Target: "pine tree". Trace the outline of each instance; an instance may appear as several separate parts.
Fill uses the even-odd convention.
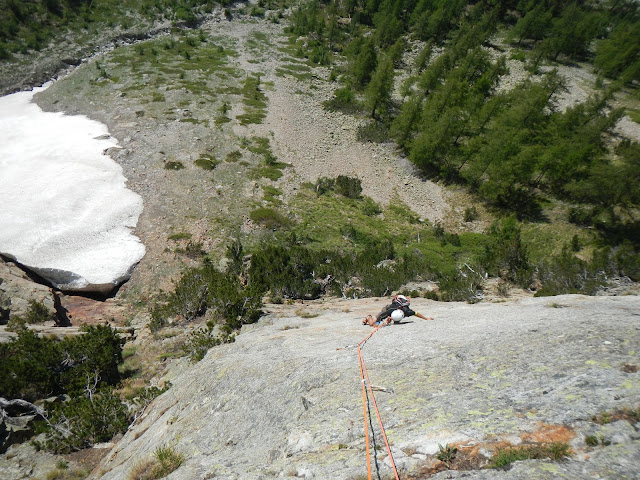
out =
[[[385,56],[379,64],[372,78],[365,91],[366,104],[371,113],[371,118],[376,118],[376,112],[381,110],[383,114],[387,112],[387,108],[391,101],[391,97],[393,86],[394,71],[393,66],[393,59],[389,56]]]

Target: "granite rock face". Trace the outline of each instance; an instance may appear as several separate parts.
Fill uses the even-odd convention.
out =
[[[440,471],[444,467],[435,457],[440,445],[453,444],[475,467],[473,471],[436,473],[432,478],[518,479],[575,478],[634,478],[640,468],[640,436],[637,426],[624,419],[605,425],[592,421],[594,415],[640,405],[640,373],[629,367],[640,364],[640,297],[559,296],[474,304],[439,303],[417,298],[411,308],[434,317],[434,322],[413,318],[376,332],[363,349],[370,380],[396,463],[403,475]],[[366,475],[362,394],[356,344],[372,331],[359,322],[368,313],[376,313],[389,299],[356,301],[336,300],[301,307],[319,314],[314,318],[301,318],[300,305],[276,307],[256,325],[245,328],[235,343],[213,348],[203,360],[171,380],[173,387],[155,401],[94,472],[92,478],[125,479],[136,465],[151,459],[159,446],[170,446],[184,455],[185,463],[167,478],[267,479],[288,477],[348,480]],[[482,469],[498,446],[559,441],[567,443],[574,453],[563,461],[533,460],[515,463],[509,471]],[[381,476],[390,475],[390,461],[383,447],[377,451]],[[589,435],[600,439],[599,446],[589,447],[584,440]],[[383,444],[374,416],[377,446]]]
[[[50,288],[33,281],[20,269],[12,263],[4,261],[0,258],[0,324],[5,323],[13,316],[17,315],[24,317],[30,305],[31,301],[39,302],[46,306],[53,316],[55,313],[54,300]]]

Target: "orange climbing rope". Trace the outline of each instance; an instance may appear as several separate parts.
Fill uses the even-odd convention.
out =
[[[369,438],[367,420],[367,413],[366,390],[364,377],[363,362],[360,347],[358,344],[358,353],[360,366],[361,380],[362,390],[363,406],[363,410],[365,422],[364,426],[366,442],[367,468],[368,470],[368,479],[371,480],[371,466],[370,457]]]
[[[388,453],[391,465],[395,475],[395,479],[399,480],[398,474],[381,418],[369,379],[361,347],[381,328],[387,324],[382,324],[377,327],[364,339],[357,345],[358,356],[359,360],[363,395],[363,407],[365,427],[366,450],[367,458],[368,480],[372,480],[371,464],[369,440],[367,421],[367,417],[370,417],[370,409],[368,409],[365,384],[368,387],[381,431]]]

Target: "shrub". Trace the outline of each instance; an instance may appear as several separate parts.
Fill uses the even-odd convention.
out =
[[[510,286],[509,282],[507,282],[501,279],[498,283],[497,286],[496,291],[497,289],[497,294],[501,297],[508,297],[509,295]]]
[[[501,277],[525,288],[529,286],[532,276],[533,268],[529,261],[527,250],[521,239],[521,229],[514,217],[509,217],[493,224],[489,230],[490,244],[486,246],[482,261],[490,274]]]
[[[204,273],[201,269],[192,269],[186,271],[175,286],[173,293],[161,295],[151,311],[152,320],[149,325],[151,331],[156,332],[165,326],[169,318],[174,317],[181,316],[185,321],[189,322],[206,312],[207,284]]]
[[[379,121],[371,121],[357,127],[356,138],[359,142],[385,143],[390,141],[390,137],[389,126]]]
[[[37,324],[46,322],[54,319],[53,315],[50,311],[43,303],[32,300],[31,299],[29,307],[27,311],[26,318],[27,323],[32,324]]]
[[[351,88],[347,87],[343,87],[335,90],[333,98],[324,102],[323,105],[326,110],[333,111],[340,111],[344,113],[356,113],[360,108],[356,101]]]
[[[238,150],[234,150],[236,151],[229,152],[225,158],[227,162],[235,163],[236,162],[242,158],[242,153]]]
[[[253,171],[252,177],[255,178],[262,178],[260,177],[266,178],[270,180],[275,181],[279,180],[283,175],[282,171],[279,167],[271,166],[264,166],[262,167],[256,167]]]
[[[436,222],[433,229],[435,237],[440,240],[442,246],[449,244],[457,247],[461,246],[459,235],[446,232],[444,228],[440,222]]]
[[[177,253],[183,254],[189,258],[194,259],[198,259],[204,256],[207,253],[203,250],[203,246],[201,242],[197,242],[190,240],[186,245],[184,249],[182,248],[176,248],[175,251]]]
[[[573,238],[572,236],[571,246],[571,250],[574,252],[579,252],[581,248],[581,246],[578,235],[576,234],[574,234]]]
[[[560,255],[555,256],[547,262],[543,262],[538,268],[538,277],[542,284],[542,288],[536,292],[535,296],[546,296],[573,293],[580,293],[589,295],[593,295],[606,284],[606,278],[605,273],[600,267],[596,261],[589,263],[577,258],[565,247]]]
[[[64,339],[59,343],[62,356],[60,378],[63,389],[67,392],[80,392],[84,390],[87,384],[87,379],[97,377],[96,388],[104,384],[115,386],[120,380],[118,365],[122,363],[122,346],[125,341],[118,336],[116,331],[107,324],[103,325],[83,327],[84,335]]]
[[[436,456],[437,459],[445,463],[449,469],[455,459],[457,452],[457,447],[448,445],[447,443],[444,447],[438,443],[439,451]]]
[[[18,333],[27,328],[27,324],[40,324],[48,321],[55,320],[55,316],[50,311],[42,302],[31,300],[25,317],[14,315],[9,321],[7,325],[7,330]]]
[[[236,275],[229,273],[222,273],[208,266],[210,274],[208,279],[209,283],[207,305],[216,312],[218,316],[224,319],[227,330],[240,328],[244,324],[250,324],[256,322],[262,313],[262,291],[254,285],[244,286]]]
[[[274,209],[266,207],[260,207],[250,212],[250,218],[255,222],[260,224],[266,228],[275,230],[280,228],[287,227],[291,224],[291,221],[286,217]]]
[[[46,440],[39,446],[56,453],[67,453],[89,447],[97,443],[110,440],[114,435],[125,432],[129,425],[128,412],[127,406],[122,403],[118,396],[108,389],[101,390],[74,397],[60,404],[52,403],[47,411],[50,425],[45,428]]]
[[[424,298],[436,301],[439,301],[439,297],[437,291],[433,290],[428,290],[423,293]]]
[[[478,266],[474,269],[466,265],[462,265],[455,273],[448,275],[442,275],[439,281],[439,286],[442,300],[447,301],[464,301],[470,303],[477,303],[482,297],[482,289],[484,281],[484,276]]]
[[[34,333],[27,330],[19,333],[18,337],[7,343],[0,344],[0,391],[8,398],[20,398],[31,401],[57,394],[80,392],[86,387],[88,379],[98,378],[95,383],[97,389],[103,384],[114,385],[120,380],[118,364],[122,363],[122,342],[116,332],[107,325],[86,327],[83,335],[67,338],[61,341],[48,338],[40,338]]]
[[[592,225],[596,214],[594,210],[586,208],[572,207],[569,211],[568,218],[569,222],[581,226],[588,227]]]
[[[612,249],[612,250],[609,256],[612,273],[619,276],[627,276],[634,281],[640,281],[640,252],[629,240],[625,240],[622,244]]]
[[[270,291],[272,296],[276,296],[288,298],[303,298],[310,299],[317,298],[322,292],[321,286],[315,281],[314,274],[315,268],[320,262],[321,253],[313,253],[303,247],[298,246],[286,247],[274,245],[266,245],[252,255],[249,271],[249,278],[252,286],[260,291]],[[278,265],[277,270],[272,267]]]
[[[569,444],[562,442],[556,442],[549,444],[523,445],[519,447],[509,447],[504,449],[500,449],[495,453],[488,468],[500,468],[516,461],[532,459],[539,459],[548,458],[557,461],[569,456],[571,452]]]
[[[171,161],[164,163],[164,169],[171,170],[179,170],[184,169],[184,165],[179,161]]]
[[[479,218],[479,215],[477,210],[475,206],[467,208],[466,208],[464,212],[464,222],[471,222]]]
[[[369,197],[365,197],[362,206],[362,210],[365,215],[370,216],[375,216],[381,214],[382,210],[378,204]]]
[[[14,315],[8,320],[6,329],[11,332],[18,333],[27,330],[27,320],[23,317],[18,315]]]
[[[597,446],[599,443],[599,441],[597,437],[593,435],[590,435],[585,438],[585,443],[589,446]]]
[[[25,329],[19,333],[17,337],[6,343],[0,343],[0,391],[7,399],[20,398],[32,402],[38,399],[63,392],[56,371],[60,367],[61,359],[59,344],[50,339],[38,337],[34,332]]]
[[[335,186],[335,179],[324,177],[319,177],[314,186],[317,197],[333,190]]]
[[[362,191],[361,180],[357,178],[340,175],[336,178],[335,183],[335,192],[348,198],[359,198]]]
[[[239,328],[242,324],[255,322],[261,314],[261,293],[254,288],[243,286],[236,274],[220,272],[207,262],[204,266],[186,270],[173,292],[163,294],[152,310],[152,321],[149,326],[152,331],[157,331],[166,325],[168,319],[174,317],[181,317],[186,321],[191,321],[205,313],[208,309],[212,309],[220,318],[224,319],[226,326],[232,329]]]
[[[165,477],[180,467],[184,461],[184,455],[176,451],[173,447],[167,446],[162,446],[155,449],[154,456],[158,463],[151,471],[151,478],[156,479],[164,478]]]
[[[205,155],[201,155],[198,159],[194,161],[195,165],[205,170],[213,170],[220,162],[213,157]]]
[[[214,323],[209,321],[206,326],[191,332],[190,337],[183,347],[183,352],[189,357],[192,362],[197,362],[203,359],[210,348],[214,347],[221,344],[233,342],[236,339],[234,335],[226,333],[217,336],[213,336]]]

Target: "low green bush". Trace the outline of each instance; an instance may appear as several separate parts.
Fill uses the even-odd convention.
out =
[[[369,197],[365,197],[362,204],[362,210],[365,215],[370,216],[376,216],[383,212],[378,204]]]
[[[457,447],[447,444],[443,446],[438,443],[439,451],[436,456],[437,459],[443,462],[450,468],[452,464],[456,457],[458,451]]]
[[[83,392],[88,379],[98,375],[97,388],[103,385],[116,385],[121,378],[117,367],[122,361],[122,340],[112,328],[106,325],[84,327],[84,335],[57,340],[39,337],[30,330],[21,331],[18,336],[7,343],[0,344],[0,390],[6,398],[21,398],[32,402],[38,399],[65,393]]]
[[[157,448],[154,452],[154,456],[158,463],[151,471],[151,478],[158,479],[163,478],[179,468],[184,461],[184,455],[176,451],[173,447],[165,445]]]
[[[567,457],[571,454],[571,450],[569,444],[562,442],[555,442],[548,444],[524,445],[517,447],[510,447],[498,450],[492,458],[489,468],[500,468],[510,464],[516,461],[534,459],[543,459],[547,458],[557,461]]]
[[[200,269],[190,269],[185,271],[174,287],[174,291],[170,294],[162,293],[154,305],[151,311],[151,315],[152,319],[149,325],[150,330],[155,333],[166,325],[169,319],[175,317],[182,317],[185,321],[189,322],[201,315],[206,311],[207,288],[208,287],[205,272]]]
[[[315,191],[318,196],[322,195],[333,190],[335,186],[335,179],[330,178],[326,177],[321,177],[317,179],[317,180],[314,186]]]
[[[194,161],[195,165],[205,170],[214,170],[216,166],[221,162],[217,160],[213,156],[207,155],[201,155],[198,159]]]
[[[377,143],[384,143],[389,142],[391,138],[388,125],[385,124],[379,121],[370,121],[362,125],[359,125],[356,132],[356,139],[360,142],[364,143],[368,142]]]
[[[190,334],[189,338],[183,347],[184,354],[189,357],[192,362],[198,362],[205,356],[209,349],[224,343],[229,343],[235,341],[235,335],[224,332],[218,336],[213,335],[214,327],[214,323],[210,321],[205,325],[207,326],[195,330]]]
[[[573,207],[569,209],[568,219],[570,223],[581,226],[588,227],[592,225],[597,214],[593,208]]]
[[[355,113],[361,110],[362,108],[357,102],[351,88],[347,87],[343,87],[335,90],[333,98],[324,102],[323,103],[324,108],[329,111],[339,111],[345,113]]]
[[[490,275],[499,277],[525,288],[529,286],[532,280],[533,267],[529,261],[527,249],[521,238],[521,228],[514,216],[499,220],[491,226],[488,233],[490,241],[487,245],[481,262],[485,267]]]
[[[288,218],[273,208],[265,207],[259,207],[251,212],[250,215],[251,220],[262,225],[266,228],[274,230],[289,226],[291,222]]]
[[[360,198],[362,191],[361,179],[342,175],[339,175],[335,181],[335,185],[334,189],[336,193],[344,196],[348,198]]]
[[[154,333],[162,328],[172,319],[189,322],[202,315],[211,308],[228,329],[238,329],[242,324],[255,322],[261,314],[262,301],[261,293],[251,286],[247,287],[243,286],[237,274],[230,272],[222,272],[216,269],[209,263],[205,263],[202,267],[187,269],[180,280],[176,284],[173,291],[169,293],[162,293],[152,308],[151,314],[152,320],[148,326]]]
[[[107,387],[97,391],[72,397],[67,401],[60,403],[52,403],[47,407],[48,424],[40,426],[40,431],[44,430],[46,439],[38,445],[48,451],[58,453],[68,453],[90,447],[97,443],[104,442],[112,439],[116,434],[125,432],[129,425],[128,408],[112,390]]]
[[[178,161],[171,161],[164,163],[164,169],[171,170],[180,170],[185,168],[183,163]]]
[[[179,247],[175,249],[175,252],[182,254],[192,259],[200,259],[207,253],[204,251],[202,243],[191,240],[189,240],[184,248]]]
[[[625,240],[624,242],[610,250],[609,255],[609,270],[613,275],[622,276],[627,276],[632,280],[637,282],[640,281],[640,250],[638,246],[633,244],[630,240]]]
[[[536,292],[534,296],[550,296],[564,294],[579,294],[594,295],[607,284],[607,279],[603,264],[597,256],[592,262],[587,262],[578,258],[565,247],[561,253],[538,266],[538,278],[543,286]]]
[[[472,206],[473,207],[466,208],[464,212],[464,222],[473,222],[473,221],[478,219],[479,218],[479,214],[476,207]]]
[[[319,196],[331,191],[333,191],[337,194],[350,198],[356,199],[361,197],[362,189],[361,180],[358,178],[341,175],[334,179],[326,177],[320,177],[316,182],[314,187],[317,195]]]
[[[225,159],[227,162],[234,163],[241,159],[242,158],[242,154],[239,150],[235,150],[235,151],[230,152],[226,155]]]
[[[54,320],[54,316],[50,310],[41,302],[31,300],[27,311],[26,318],[27,323],[32,324],[40,324],[49,321]]]
[[[484,276],[480,267],[473,268],[463,264],[455,273],[448,275],[441,275],[439,278],[439,285],[442,301],[464,301],[468,303],[477,303],[482,297],[482,291],[484,280]]]
[[[10,318],[7,324],[7,330],[18,333],[26,329],[28,324],[41,324],[55,319],[55,315],[41,302],[31,300],[27,311],[25,317],[15,315]]]

